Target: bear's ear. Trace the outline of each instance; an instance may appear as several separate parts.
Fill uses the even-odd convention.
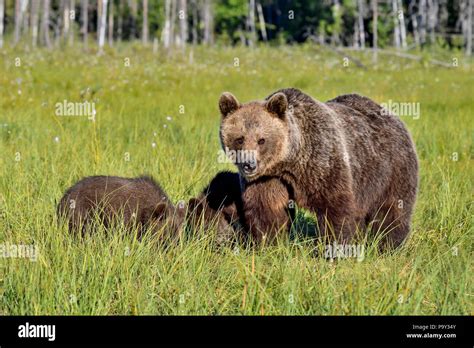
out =
[[[195,198],[191,198],[188,202],[188,212],[192,213],[199,210],[199,211],[202,210],[203,206],[203,203],[201,199]]]
[[[228,92],[224,92],[220,97],[219,102],[219,106],[221,114],[223,118],[230,114],[234,112],[240,107],[240,103],[238,101],[232,94]]]
[[[269,100],[267,101],[266,105],[266,109],[270,112],[275,114],[281,118],[284,118],[286,111],[288,107],[288,103],[286,95],[280,92],[271,96]]]
[[[168,212],[169,208],[168,204],[164,202],[161,202],[156,205],[156,206],[153,213],[153,217],[158,220],[160,220],[164,219],[168,216]]]

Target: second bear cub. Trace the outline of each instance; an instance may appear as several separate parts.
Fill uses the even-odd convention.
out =
[[[140,237],[147,228],[151,227],[157,232],[167,225],[168,229],[162,230],[169,232],[165,237],[177,237],[185,217],[186,210],[184,204],[175,207],[171,202],[162,188],[151,177],[125,178],[113,176],[90,176],[82,179],[66,191],[58,206],[58,215],[67,218],[70,232],[81,230],[82,234],[96,217],[107,227],[113,223],[122,219],[127,229],[138,227]]]

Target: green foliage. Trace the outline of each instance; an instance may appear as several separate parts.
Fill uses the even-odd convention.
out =
[[[35,244],[40,252],[36,263],[25,259],[0,258],[0,312],[7,315],[42,314],[245,314],[252,315],[297,314],[472,315],[474,288],[473,284],[472,135],[472,68],[467,61],[460,61],[457,69],[436,68],[416,62],[380,55],[378,64],[371,64],[372,55],[350,52],[371,68],[363,71],[351,63],[344,68],[341,57],[308,45],[300,47],[209,49],[197,47],[194,52],[194,64],[189,64],[189,54],[174,53],[153,55],[139,46],[119,46],[101,56],[85,55],[79,51],[8,51],[3,54],[0,69],[0,194],[0,244]],[[202,237],[189,238],[170,248],[159,248],[150,236],[140,242],[117,227],[108,234],[102,231],[84,240],[75,239],[55,217],[55,207],[64,190],[83,176],[98,174],[133,176],[148,173],[160,181],[174,202],[196,195],[219,170],[232,169],[231,165],[217,163],[219,114],[216,101],[222,91],[231,91],[242,101],[261,99],[280,87],[298,87],[323,102],[342,93],[358,92],[380,102],[420,102],[421,118],[402,117],[416,142],[420,163],[420,189],[413,220],[412,233],[405,246],[390,254],[379,255],[373,241],[367,241],[365,259],[361,262],[351,259],[329,262],[314,253],[322,247],[303,236],[260,250],[247,247],[215,249],[212,231],[202,231]],[[64,100],[75,102],[87,100],[96,102],[96,123],[84,117],[63,117],[55,115],[55,104]],[[21,57],[21,66],[15,67],[15,57]],[[240,67],[234,67],[234,57],[239,57]],[[123,65],[126,57],[130,58],[130,67]]]
[[[248,9],[247,0],[226,0],[216,2],[214,8],[216,33],[224,38],[224,43],[234,43],[239,37],[239,30],[241,31],[245,29],[244,24]]]

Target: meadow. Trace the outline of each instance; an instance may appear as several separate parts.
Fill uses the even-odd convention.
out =
[[[470,315],[474,314],[472,185],[473,181],[474,78],[472,62],[453,52],[440,52],[446,62],[457,62],[453,68],[432,66],[427,58],[419,62],[382,54],[374,65],[371,53],[349,52],[366,65],[366,69],[358,67],[352,60],[314,46],[242,48],[196,48],[192,51],[152,54],[151,50],[134,45],[123,45],[98,55],[77,49],[22,51],[4,50],[0,55],[0,244],[33,245],[38,249],[37,259],[0,257],[0,315],[145,315]],[[321,101],[346,93],[357,92],[381,103],[398,102],[419,103],[420,115],[400,116],[409,129],[416,145],[420,163],[420,184],[411,235],[403,247],[391,253],[379,254],[374,241],[367,240],[364,260],[342,259],[331,262],[316,255],[314,241],[308,236],[297,234],[270,247],[256,248],[240,245],[215,249],[212,230],[194,238],[186,238],[170,248],[157,248],[150,238],[140,241],[118,229],[110,233],[99,233],[83,240],[72,237],[55,216],[56,205],[65,189],[84,176],[101,174],[122,176],[153,175],[164,187],[173,201],[187,200],[198,193],[218,171],[235,168],[218,160],[220,147],[218,133],[220,119],[217,102],[222,91],[230,91],[241,101],[260,99],[283,87],[297,87]],[[89,101],[95,103],[95,122],[86,116],[57,116],[57,104],[65,100],[73,102]],[[311,219],[310,213],[299,211],[299,219]]]

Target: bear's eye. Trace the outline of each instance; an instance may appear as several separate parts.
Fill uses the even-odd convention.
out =
[[[238,145],[242,145],[244,143],[244,139],[245,138],[241,137],[237,139],[236,138],[235,143]]]
[[[265,144],[265,139],[262,138],[258,140],[258,144],[261,145]]]

